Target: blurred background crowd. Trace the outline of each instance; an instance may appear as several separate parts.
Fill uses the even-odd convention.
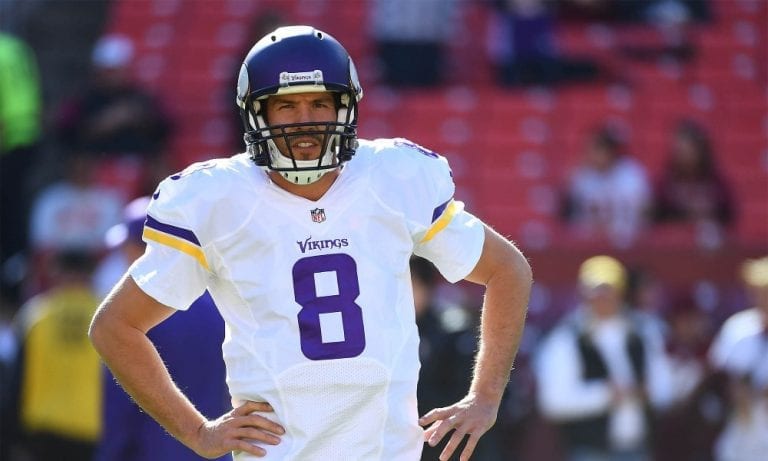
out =
[[[450,158],[459,197],[468,208],[518,243],[533,263],[535,282],[525,337],[496,428],[482,441],[476,460],[758,460],[768,448],[768,0],[1,0],[0,9],[0,460],[195,460],[136,409],[105,373],[85,336],[91,314],[127,266],[143,250],[140,233],[146,201],[160,179],[195,161],[231,155],[244,149],[234,97],[239,64],[254,41],[280,24],[311,24],[337,37],[354,58],[366,94],[359,109],[361,137],[406,137]],[[472,369],[480,291],[470,284],[447,285],[427,262],[411,261],[422,345],[421,410],[445,404],[464,393]],[[213,417],[227,405],[219,352],[223,329],[210,299],[203,296],[191,311],[153,334],[164,358],[204,412]],[[438,451],[428,449],[423,459],[437,459]]]

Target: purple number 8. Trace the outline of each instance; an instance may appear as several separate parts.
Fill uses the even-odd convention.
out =
[[[306,257],[299,260],[293,266],[294,295],[296,301],[302,308],[297,315],[300,335],[301,350],[306,357],[312,360],[324,360],[355,357],[361,354],[365,347],[365,335],[361,308],[354,302],[360,294],[356,263],[349,255],[341,253]],[[320,315],[339,312],[342,321],[344,337],[343,341],[323,342]],[[315,279],[315,274],[334,271],[338,285],[338,294],[318,297]]]

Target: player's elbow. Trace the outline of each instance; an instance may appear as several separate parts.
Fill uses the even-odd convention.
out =
[[[511,269],[510,270],[515,274],[514,276],[519,280],[521,284],[531,288],[533,281],[533,270],[528,260],[516,247],[512,246],[509,257]]]
[[[528,260],[520,251],[517,247],[510,242],[506,242],[507,244],[502,246],[498,249],[499,261],[489,280],[489,284],[496,282],[505,286],[514,286],[520,290],[529,291],[533,283],[533,270]]]
[[[123,326],[119,317],[109,309],[109,300],[102,304],[97,310],[92,319],[89,327],[88,336],[95,350],[103,357],[108,354],[111,347],[123,337]]]
[[[471,274],[466,278],[470,281],[484,285],[489,288],[493,285],[509,286],[511,285],[519,289],[530,289],[533,281],[533,274],[532,269],[527,259],[514,244],[486,226],[486,236],[480,260]]]
[[[98,353],[101,354],[109,337],[108,319],[105,318],[104,311],[101,306],[94,315],[89,326],[88,335],[90,341]]]

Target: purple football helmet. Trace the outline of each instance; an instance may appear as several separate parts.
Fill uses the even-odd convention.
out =
[[[308,184],[316,181],[324,174],[340,166],[354,155],[357,144],[357,106],[363,94],[354,65],[348,53],[338,41],[328,34],[308,26],[290,26],[279,28],[259,40],[246,56],[240,71],[237,87],[237,101],[245,130],[244,138],[249,154],[257,165],[280,173],[283,177],[296,184]],[[315,92],[328,91],[333,93],[337,107],[337,118],[336,122],[320,123],[315,122],[284,125],[270,125],[264,117],[265,101],[270,95]],[[297,160],[291,152],[281,153],[273,140],[278,137],[287,137],[287,128],[305,127],[301,133],[323,135],[323,152],[318,160]]]

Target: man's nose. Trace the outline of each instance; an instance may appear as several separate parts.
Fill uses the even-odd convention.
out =
[[[310,121],[310,111],[307,106],[303,104],[298,104],[295,114],[295,123],[302,123]]]
[[[298,107],[297,116],[298,120],[296,121],[299,123],[305,123],[317,121],[317,117],[310,104],[300,104]]]

